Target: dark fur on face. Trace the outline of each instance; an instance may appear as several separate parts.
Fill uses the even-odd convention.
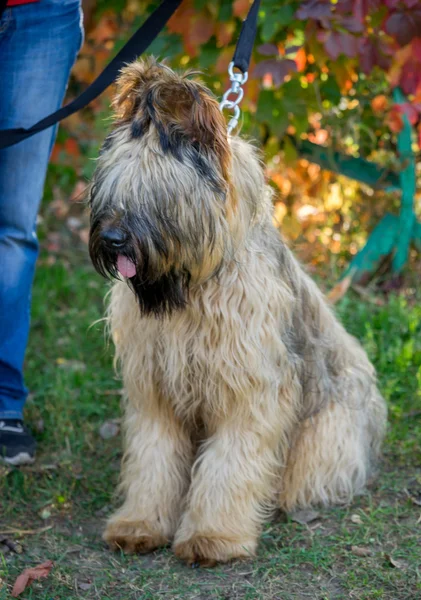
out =
[[[231,158],[225,122],[216,100],[203,85],[179,75],[151,59],[132,64],[123,70],[117,85],[117,94],[113,104],[116,117],[115,127],[104,142],[90,189],[91,227],[89,250],[94,267],[103,276],[119,277],[117,262],[119,255],[126,257],[136,266],[136,275],[126,280],[137,296],[142,314],[165,315],[186,306],[190,282],[209,278],[217,272],[222,262],[227,229],[226,214],[233,202],[229,182]],[[115,227],[125,236],[124,247],[115,247],[104,239],[104,230]]]
[[[110,247],[102,241],[101,234],[103,221],[100,216],[92,220],[89,248],[91,259],[95,268],[102,276],[116,278],[120,277],[117,267],[118,254],[123,254],[131,260],[136,266],[136,275],[128,279],[127,283],[131,287],[137,298],[141,312],[143,315],[163,316],[185,307],[188,300],[190,273],[185,269],[176,269],[171,267],[168,272],[162,273],[151,263],[150,255],[159,256],[165,260],[168,256],[168,238],[162,237],[158,228],[153,224],[129,216],[119,221],[119,225],[128,237],[127,243],[121,252]],[[172,239],[178,246],[181,242],[180,237],[173,226],[172,231]]]

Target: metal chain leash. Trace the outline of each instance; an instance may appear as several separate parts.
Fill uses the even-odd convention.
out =
[[[228,72],[230,77],[231,86],[224,94],[219,106],[222,112],[225,108],[235,111],[229,122],[227,127],[228,129],[228,134],[237,127],[239,121],[240,113],[239,103],[242,101],[244,95],[244,91],[241,86],[245,84],[248,78],[248,72],[243,73],[239,72],[234,72],[234,61],[229,64]],[[230,100],[229,98],[233,94],[237,97],[233,100]]]

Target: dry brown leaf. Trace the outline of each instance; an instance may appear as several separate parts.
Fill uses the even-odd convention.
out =
[[[333,304],[339,301],[345,295],[351,284],[352,280],[352,275],[350,274],[337,283],[330,291],[327,295],[328,300]]]
[[[352,546],[351,548],[351,552],[355,555],[361,557],[367,557],[372,555],[372,551],[367,547],[359,546]]]
[[[12,597],[18,597],[32,582],[32,581],[47,577],[53,567],[53,562],[49,560],[37,566],[26,569],[18,576],[15,582],[12,592]]]
[[[388,554],[384,554],[384,556],[387,561],[391,566],[400,570],[405,570],[406,566],[405,562],[399,559],[396,559],[392,557],[392,556]]]

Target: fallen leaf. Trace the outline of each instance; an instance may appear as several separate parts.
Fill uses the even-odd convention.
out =
[[[351,522],[361,525],[363,522],[360,516],[361,515],[355,514],[354,513],[351,517]]]
[[[367,557],[372,555],[372,551],[367,547],[359,546],[352,546],[351,548],[351,552],[355,555],[361,557]]]
[[[104,440],[110,439],[118,435],[120,428],[118,419],[115,419],[104,422],[99,429],[99,434]]]
[[[31,586],[32,581],[47,577],[53,567],[53,562],[49,560],[39,565],[25,570],[17,577],[12,592],[12,597],[18,597],[30,584]]]
[[[310,510],[301,510],[290,514],[290,519],[302,525],[304,525],[316,520],[320,516],[318,512]]]
[[[401,560],[393,558],[392,556],[388,554],[384,554],[385,559],[386,559],[391,566],[400,570],[405,570],[406,566],[405,562]]]

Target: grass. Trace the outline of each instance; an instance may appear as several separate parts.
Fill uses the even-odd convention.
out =
[[[421,498],[421,306],[394,295],[381,307],[361,301],[351,293],[344,298],[337,311],[348,329],[361,340],[379,371],[380,386],[390,406],[390,426],[380,475],[367,494],[357,499],[351,506],[320,510],[318,519],[303,526],[280,514],[264,529],[257,558],[218,567],[214,570],[190,569],[177,561],[168,549],[143,557],[112,554],[104,547],[100,535],[105,517],[111,512],[120,459],[120,438],[102,439],[98,430],[105,421],[118,417],[122,383],[112,373],[112,349],[105,341],[101,319],[106,286],[89,265],[85,250],[64,254],[52,265],[40,264],[34,289],[32,330],[26,364],[27,383],[31,391],[26,418],[36,433],[39,449],[37,464],[22,469],[2,469],[0,480],[0,531],[16,530],[8,536],[23,545],[23,553],[0,555],[0,600],[9,599],[11,586],[22,569],[52,559],[55,565],[48,578],[32,585],[21,597],[42,600],[83,598],[123,600],[168,598],[181,599],[341,599],[346,598],[395,600],[421,597],[420,569],[421,508],[417,503]],[[358,556],[356,546],[369,556]]]

